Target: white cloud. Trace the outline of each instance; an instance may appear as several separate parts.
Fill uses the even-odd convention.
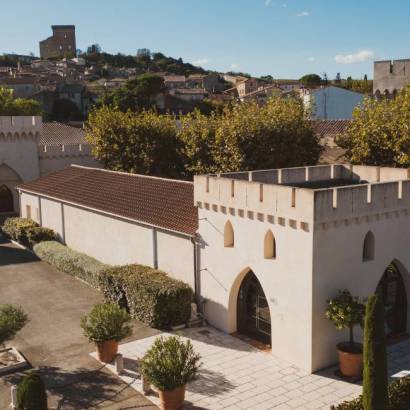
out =
[[[356,53],[344,55],[340,54],[335,56],[335,61],[339,64],[350,64],[366,62],[371,60],[374,59],[374,52],[371,50],[363,49],[365,50],[361,50]]]
[[[234,63],[232,64],[231,65],[232,70],[233,69],[236,69],[240,66],[238,64]]]
[[[315,61],[315,57],[312,56],[308,58],[307,61],[310,62],[314,62]]]
[[[265,6],[269,6],[272,2],[272,0],[265,0]]]
[[[197,65],[201,65],[206,64],[210,61],[208,59],[204,58],[203,59],[199,59],[192,62],[192,64]]]
[[[295,16],[300,17],[307,17],[311,14],[307,11],[304,11],[299,13]]]

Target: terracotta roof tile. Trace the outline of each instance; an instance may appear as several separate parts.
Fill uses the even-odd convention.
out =
[[[313,128],[316,134],[322,137],[330,136],[334,136],[346,133],[347,130],[351,122],[350,120],[324,120],[320,121],[313,121]]]
[[[56,122],[43,123],[43,127],[41,135],[39,139],[39,145],[60,145],[83,144],[88,144],[85,138],[85,134],[83,129]]]
[[[103,213],[109,213],[129,219],[170,230],[192,235],[196,232],[198,221],[197,209],[194,205],[193,190],[193,183],[169,179],[111,171],[94,168],[88,168],[73,165],[63,170],[58,171],[28,183],[20,185],[18,189],[58,199],[97,210]]]

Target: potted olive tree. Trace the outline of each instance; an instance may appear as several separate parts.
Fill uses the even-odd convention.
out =
[[[112,362],[117,354],[118,350],[118,342],[132,334],[131,317],[126,311],[115,304],[99,304],[94,306],[90,313],[81,319],[81,325],[84,335],[92,342],[96,344],[98,357],[99,360],[106,363]]]
[[[179,410],[182,406],[185,396],[185,388],[187,383],[194,379],[198,371],[200,364],[200,355],[195,353],[192,344],[190,340],[183,342],[179,336],[172,336],[167,338],[161,337],[157,338],[141,360],[140,364],[142,374],[159,392],[162,410]]]
[[[363,326],[363,322],[365,310],[365,306],[361,303],[357,297],[353,297],[348,290],[339,291],[336,297],[328,301],[328,306],[326,310],[326,317],[331,320],[338,330],[349,329],[349,341],[340,343],[337,346],[340,370],[343,376],[354,378],[361,377],[363,369],[363,345],[354,341],[354,327],[357,325]]]

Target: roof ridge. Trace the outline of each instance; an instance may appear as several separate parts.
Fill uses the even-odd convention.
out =
[[[192,185],[194,183],[191,181],[187,181],[168,178],[139,174],[135,174],[127,172],[121,171],[110,170],[102,168],[90,167],[75,164],[71,164],[70,167],[77,168],[87,169],[93,171],[98,171],[117,174],[130,176],[135,177],[140,177],[150,179],[162,180],[167,181],[186,184]]]

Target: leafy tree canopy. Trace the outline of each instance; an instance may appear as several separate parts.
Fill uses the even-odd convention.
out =
[[[11,90],[0,87],[0,115],[7,116],[42,115],[42,110],[41,105],[37,101],[30,99],[19,98],[15,99],[13,97],[13,91]]]
[[[319,75],[315,74],[307,74],[300,78],[300,82],[306,87],[316,87],[321,85],[322,83],[322,79]]]
[[[345,155],[351,163],[356,164],[401,167],[410,167],[410,85],[399,93],[395,99],[391,99],[384,98],[379,101],[375,99],[366,99],[363,105],[356,108],[353,114],[353,120],[346,136],[338,139],[338,144],[347,150]]]

